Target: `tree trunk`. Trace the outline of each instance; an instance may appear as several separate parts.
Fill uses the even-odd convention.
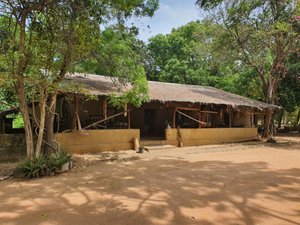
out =
[[[34,157],[34,149],[33,136],[32,127],[30,119],[28,107],[26,101],[25,87],[24,72],[26,68],[26,50],[25,46],[26,34],[26,21],[27,13],[22,13],[20,19],[18,22],[19,27],[20,27],[19,31],[19,35],[18,52],[19,57],[17,61],[17,69],[13,74],[17,75],[17,90],[19,106],[23,116],[24,122],[25,135],[26,145],[27,157],[31,159]]]
[[[270,109],[267,109],[266,114],[264,120],[264,132],[262,136],[264,138],[270,138],[272,134],[271,126],[272,112]]]
[[[51,94],[47,102],[47,106],[48,110],[46,113],[46,119],[45,124],[46,122],[45,128],[46,126],[45,143],[46,141],[45,150],[45,154],[51,154],[53,151],[58,150],[56,144],[55,146],[54,137],[54,129],[53,131],[55,116],[56,106],[57,96],[57,92],[55,92]],[[53,84],[58,84],[65,76],[69,68],[72,61],[72,56],[74,45],[74,28],[72,24],[71,25],[71,26],[69,34],[69,41],[67,45],[67,49],[65,53],[63,61],[58,75],[54,81]]]
[[[268,108],[266,111],[266,114],[264,122],[264,129],[265,127],[264,134],[261,136],[268,139],[273,137],[274,131],[274,126],[271,126],[275,123],[273,122],[274,118],[272,109]],[[275,89],[275,85],[271,77],[270,76],[267,87],[264,88],[264,92],[265,96],[266,99],[269,104],[274,104],[275,100],[275,94],[276,90]]]
[[[39,105],[40,112],[39,119],[39,125],[38,127],[39,129],[38,133],[38,137],[35,150],[35,157],[37,157],[40,155],[42,148],[43,139],[44,133],[45,124],[46,108],[46,102],[47,96],[45,92],[45,88],[41,88],[40,92]]]
[[[298,129],[299,134],[300,132],[300,128],[299,124],[300,120],[300,107],[298,113],[296,120],[295,127],[296,131]]]
[[[282,121],[284,113],[284,109],[283,109],[279,112],[278,125],[278,129],[280,129],[282,124]]]
[[[54,151],[57,150],[54,141],[54,129],[53,131],[55,115],[56,107],[57,93],[52,93],[54,94],[51,94],[47,102],[47,107],[48,109],[46,113],[46,126],[45,143],[46,141],[45,150],[45,154],[50,154]]]
[[[23,117],[24,121],[24,126],[25,134],[26,146],[27,156],[30,160],[31,159],[34,157],[34,149],[33,136],[32,127],[30,119],[28,107],[26,102],[25,93],[24,81],[21,81],[24,79],[18,79],[18,91],[17,89],[18,95],[18,100],[21,112],[22,112]]]
[[[300,107],[299,109],[296,121],[296,125],[299,125],[300,119]]]

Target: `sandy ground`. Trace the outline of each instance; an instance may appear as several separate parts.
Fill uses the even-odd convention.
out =
[[[187,224],[220,225],[300,225],[300,136],[295,135],[291,137],[280,137],[277,144],[263,144],[256,142],[171,149],[150,151],[143,154],[138,154],[132,151],[125,151],[117,153],[107,153],[95,156],[88,155],[75,157],[78,163],[72,171],[57,176],[31,180],[10,179],[0,182],[0,225],[44,225],[48,224],[55,225],[91,225],[114,224],[121,225],[174,224],[183,225]]]

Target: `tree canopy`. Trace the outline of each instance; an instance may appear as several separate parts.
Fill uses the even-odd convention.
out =
[[[27,151],[27,155],[31,158],[40,154],[45,130],[50,136],[50,140],[53,133],[53,120],[55,112],[56,95],[61,81],[68,72],[72,70],[77,62],[88,56],[100,39],[101,34],[100,30],[101,24],[108,24],[111,20],[120,25],[124,25],[126,19],[132,16],[152,16],[158,5],[158,0],[139,0],[125,1],[121,0],[111,1],[104,0],[70,1],[45,0],[39,1],[17,1],[1,0],[0,5],[1,43],[1,56],[0,73],[1,89],[13,87],[16,91],[18,105],[22,113],[24,120]],[[132,83],[135,91],[145,91],[140,85],[144,75],[142,70],[137,67],[137,72],[129,73],[127,81]],[[32,117],[38,127],[38,139],[35,149],[33,145],[33,137],[31,121]],[[39,115],[34,115],[26,103],[39,101]],[[124,100],[133,100],[138,104],[136,99],[128,98]],[[46,144],[53,146],[47,138]],[[104,47],[105,43],[99,46]],[[132,63],[128,61],[124,63]]]
[[[283,82],[287,76],[293,76],[288,70],[292,62],[291,56],[295,51],[297,52],[299,48],[299,14],[300,6],[298,1],[288,0],[283,0],[252,1],[240,0],[208,1],[197,1],[205,10],[209,10],[211,14],[210,18],[225,29],[223,37],[223,47],[232,54],[246,66],[252,69],[259,78],[265,101],[272,104],[278,104],[280,101],[278,93]],[[268,128],[270,123],[269,122],[264,125]]]

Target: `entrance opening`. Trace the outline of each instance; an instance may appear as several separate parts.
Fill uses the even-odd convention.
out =
[[[156,109],[145,109],[145,115],[144,119],[145,131],[144,135],[147,136],[155,136],[155,130],[157,122],[157,114]]]

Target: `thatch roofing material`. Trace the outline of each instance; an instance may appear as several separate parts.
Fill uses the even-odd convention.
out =
[[[276,109],[277,106],[261,102],[220,90],[216,88],[204,86],[190,85],[167,83],[150,81],[148,82],[149,92],[149,98],[151,101],[170,102],[183,102],[198,103],[207,104],[226,105],[230,105],[234,107],[240,106],[244,106],[257,108],[262,109],[269,108]],[[75,74],[67,76],[66,80],[72,81],[83,86],[81,87],[90,94],[97,95],[102,95],[106,96],[112,93],[117,91],[117,89],[110,77],[103,76],[97,75],[85,74],[81,74],[75,73]]]
[[[10,114],[14,114],[19,112],[20,111],[19,108],[12,108],[7,110],[1,111],[0,112],[0,117],[5,116]]]

